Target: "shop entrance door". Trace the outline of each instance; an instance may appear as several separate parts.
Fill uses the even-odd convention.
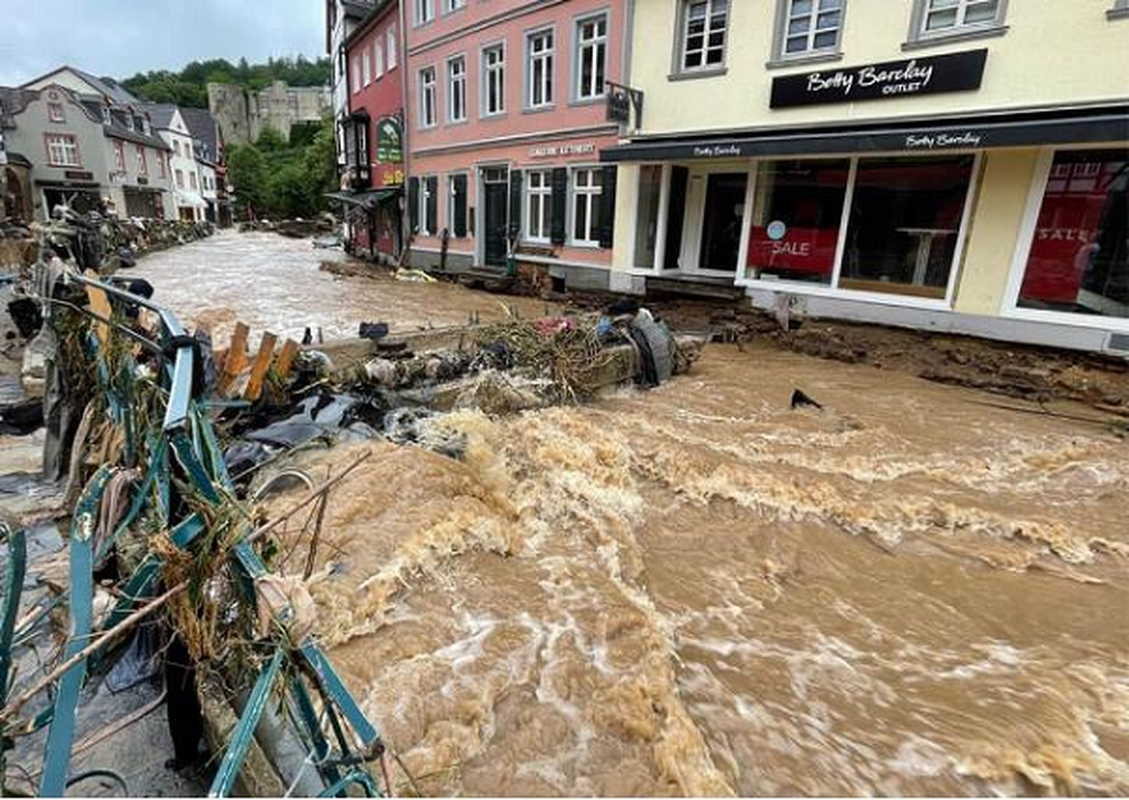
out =
[[[698,269],[706,271],[736,272],[740,247],[742,223],[747,182],[747,173],[710,173],[708,177]]]
[[[482,231],[484,246],[484,262],[486,266],[501,267],[506,266],[507,244],[507,233],[508,169],[502,167],[483,169],[484,207]]]

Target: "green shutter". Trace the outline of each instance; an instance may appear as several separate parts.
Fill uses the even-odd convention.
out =
[[[410,229],[412,234],[417,234],[420,229],[419,199],[420,195],[419,177],[411,177],[409,180],[408,202],[409,208]]]
[[[426,177],[428,189],[428,200],[426,209],[428,230],[431,235],[438,234],[437,214],[438,204],[438,176]]]
[[[563,244],[566,240],[567,194],[567,169],[562,167],[552,169],[551,185],[552,189],[551,200],[551,241],[555,244]]]
[[[509,235],[512,240],[520,238],[522,227],[522,217],[523,173],[519,170],[510,170],[509,223]]]
[[[455,175],[454,180],[454,187],[455,191],[453,232],[455,237],[465,237],[467,233],[467,191],[468,181],[466,175]]]
[[[598,239],[600,247],[610,249],[613,245],[614,223],[615,213],[617,172],[615,166],[603,167],[601,200],[600,205],[600,216],[598,228]]]

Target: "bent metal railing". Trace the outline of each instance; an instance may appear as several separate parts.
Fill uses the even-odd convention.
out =
[[[113,311],[107,316],[85,306],[69,305],[161,357],[158,381],[166,399],[160,430],[138,431],[129,398],[114,387],[104,352],[106,342],[90,332],[86,344],[88,356],[95,364],[111,420],[123,427],[127,452],[135,453],[137,437],[148,434],[148,457],[125,514],[110,533],[95,544],[94,525],[113,470],[103,464],[88,482],[72,512],[69,535],[69,588],[65,595],[70,626],[60,665],[19,696],[8,697],[14,649],[31,638],[51,607],[40,609],[17,625],[27,558],[27,534],[13,525],[2,525],[8,548],[5,591],[0,611],[0,722],[5,736],[49,728],[38,793],[42,796],[61,796],[66,790],[81,690],[90,670],[103,658],[108,658],[123,629],[186,587],[162,585],[163,558],[152,549],[119,588],[118,598],[105,620],[96,626],[93,619],[94,568],[120,535],[149,512],[165,522],[174,546],[188,552],[207,540],[205,515],[173,500],[188,490],[215,508],[235,497],[235,489],[226,469],[205,396],[196,379],[199,341],[188,335],[172,311],[106,281],[68,271],[66,279],[85,288],[88,294],[103,293]],[[313,638],[295,642],[275,625],[271,633],[255,642],[262,666],[220,760],[209,796],[229,796],[271,697],[279,697],[291,730],[309,753],[300,770],[312,765],[321,777],[321,796],[342,796],[354,786],[368,796],[380,796],[380,789],[366,766],[385,754],[382,740]],[[268,572],[252,543],[253,525],[246,515],[236,543],[224,552],[241,589],[241,601],[255,608],[255,580]],[[120,323],[122,311],[147,308],[159,320],[156,338]],[[15,720],[18,709],[54,685],[54,700],[30,720]],[[181,508],[182,519],[170,519]]]

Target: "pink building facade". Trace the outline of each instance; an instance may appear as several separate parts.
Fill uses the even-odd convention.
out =
[[[402,130],[404,114],[404,73],[399,6],[398,0],[378,0],[370,12],[345,39],[344,50],[346,67],[345,88],[348,113],[342,122],[342,140],[345,154],[342,175],[342,199],[345,204],[346,241],[353,254],[388,260],[397,260],[402,246],[405,173]]]
[[[551,3],[535,0],[405,0],[407,63],[409,174],[407,201],[413,265],[454,272],[510,269],[515,263],[539,265],[563,285],[606,289],[611,255],[616,179],[615,167],[599,163],[600,151],[617,143],[618,125],[606,121],[605,81],[620,82],[624,51],[624,3],[607,0],[567,0]]]

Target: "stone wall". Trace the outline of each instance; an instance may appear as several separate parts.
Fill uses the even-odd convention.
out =
[[[209,110],[219,123],[227,142],[246,143],[255,141],[265,128],[271,127],[288,139],[292,125],[303,123],[318,123],[331,106],[331,97],[327,87],[291,87],[279,80],[259,92],[251,92],[237,85],[208,83]]]

